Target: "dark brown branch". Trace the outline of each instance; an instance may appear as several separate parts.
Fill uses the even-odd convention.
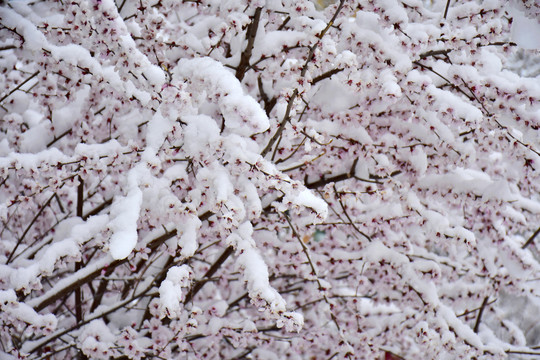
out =
[[[520,351],[506,350],[505,352],[508,354],[516,354],[529,355],[533,355],[540,356],[540,352],[526,351]]]
[[[207,282],[207,279],[211,278],[214,274],[232,254],[234,250],[232,246],[228,246],[221,255],[213,264],[210,268],[205,274],[202,279],[196,282],[192,287],[186,296],[184,302],[186,304],[191,301],[194,297],[202,288]]]
[[[106,200],[101,204],[83,216],[84,221],[85,220],[89,217],[97,214],[107,207],[111,205],[113,201],[113,199],[111,198]]]
[[[447,1],[443,17],[445,19],[447,18],[448,10],[449,10],[450,2],[452,0],[447,0]]]
[[[461,312],[458,316],[457,314],[456,317],[462,317],[472,313],[480,310],[480,307],[470,310],[467,310],[462,313]],[[498,299],[493,299],[495,300],[489,301],[486,305],[486,306],[490,305],[496,302],[497,300]],[[447,264],[446,264],[444,265],[451,266]]]
[[[271,100],[265,92],[264,89],[262,82],[261,76],[259,76],[257,81],[258,85],[258,89],[262,100],[263,100],[265,113],[269,116],[271,111],[274,107],[277,101],[277,97],[273,97]]]
[[[83,212],[84,192],[84,182],[80,176],[78,176],[78,179],[79,183],[77,189],[77,203],[76,216],[83,218]]]
[[[247,45],[244,51],[242,52],[240,62],[237,68],[235,76],[241,82],[249,66],[249,63],[254,45],[255,40],[257,33],[262,9],[261,7],[257,7],[252,21],[248,27],[246,34],[246,37],[248,41]]]
[[[483,314],[483,312],[488,302],[488,297],[485,297],[479,310],[476,320],[473,330],[476,333],[478,333],[479,328],[481,320],[481,318]]]
[[[264,158],[272,148],[274,144],[281,135],[284,129],[286,124],[290,121],[290,113],[292,109],[293,104],[298,94],[298,90],[295,89],[288,102],[285,114],[283,119],[280,123],[276,132],[271,138],[266,146],[261,153]]]
[[[309,184],[306,180],[304,183],[305,186],[310,189],[314,189],[319,188],[331,183],[335,183],[353,178],[360,181],[371,183],[381,184],[380,179],[366,179],[360,178],[355,175],[355,171],[356,165],[358,161],[358,157],[353,163],[349,171],[348,172],[337,175],[327,178],[323,176],[318,180]]]
[[[84,189],[84,183],[81,177],[78,176],[79,183],[77,189],[77,201],[76,216],[83,218]],[[75,296],[75,312],[76,316],[75,316],[77,323],[81,323],[83,319],[82,308],[82,304],[83,300],[82,297],[81,288],[77,287],[74,294]],[[75,273],[84,267],[82,261],[75,262]]]
[[[343,68],[338,68],[331,70],[324,73],[314,78],[313,77],[312,84],[313,85],[325,79],[329,78],[335,74],[336,74],[344,70]]]
[[[116,260],[112,262],[103,268],[99,268],[83,277],[71,283],[64,288],[58,291],[53,295],[42,300],[41,302],[34,306],[34,309],[39,312],[40,311],[49,305],[73,292],[77,288],[93,280],[101,275],[102,271],[110,269],[114,269],[128,261],[127,257],[126,259]],[[175,229],[158,237],[150,242],[147,246],[151,251],[155,251],[168,240],[176,236],[177,236],[177,230]],[[207,212],[199,216],[200,221],[208,220],[213,214],[212,212]],[[77,272],[73,275],[76,276]]]
[[[24,81],[20,84],[18,85],[7,94],[0,99],[0,103],[12,94],[19,89],[29,81],[35,77],[39,74],[39,71],[37,71],[34,73]]]
[[[279,26],[277,30],[279,31],[283,30],[283,29],[287,24],[290,21],[291,17],[289,16],[287,16],[283,23]]]
[[[90,308],[90,312],[93,312],[101,303],[103,296],[106,292],[109,281],[108,279],[102,279],[100,282],[97,290],[93,297],[93,301]],[[111,275],[114,270],[114,268],[108,268],[103,276],[107,277]]]
[[[230,303],[228,305],[228,309],[230,309],[238,305],[242,300],[247,299],[249,298],[249,294],[250,293],[246,292],[245,293],[234,300]]]
[[[445,49],[443,50],[433,50],[420,54],[420,59],[424,59],[431,56],[445,55],[446,56],[448,54],[453,50],[449,49]]]
[[[60,134],[57,138],[56,136],[45,146],[49,147],[53,145],[56,142],[72,132],[72,130],[71,128]]]
[[[268,143],[261,153],[264,158],[270,151],[277,140],[281,135],[286,125],[291,119],[290,113],[292,109],[295,100],[298,95],[298,89],[296,88],[291,95],[288,102],[285,114],[282,121],[280,123],[276,132],[270,139]],[[307,71],[309,63],[311,62],[314,56],[316,50],[320,42],[318,41],[310,47],[309,53],[300,74],[300,77],[303,78]],[[322,39],[337,17],[343,6],[345,0],[341,0],[332,18],[325,28],[318,36],[319,39]]]
[[[16,46],[12,45],[6,45],[8,46],[4,46],[0,47],[0,51],[8,50],[17,48]]]
[[[6,261],[6,265],[9,264],[13,257],[16,251],[33,225],[37,220],[44,210],[49,205],[53,198],[54,198],[55,194],[53,194],[40,208],[30,223],[27,227],[24,232],[18,240],[17,243]]]

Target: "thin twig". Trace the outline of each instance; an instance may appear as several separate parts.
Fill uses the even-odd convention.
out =
[[[292,223],[287,213],[283,212],[283,214],[295,238],[297,239],[301,246],[310,266],[312,274],[315,278],[319,288],[325,301],[332,310],[332,306],[333,307],[324,291],[326,291],[317,273],[317,270],[313,262],[309,253],[309,250],[306,245],[302,240],[298,232]],[[330,315],[333,321],[337,328],[339,333],[341,333],[341,328],[338,322],[336,317],[332,311],[330,311]],[[347,340],[343,339],[345,342]]]
[[[78,179],[79,183],[77,189],[77,201],[76,216],[83,218],[84,191],[84,183],[82,179],[79,174]],[[76,316],[75,316],[77,323],[83,322],[82,305],[82,300],[83,302],[82,296],[81,287],[77,287],[75,290],[75,310]],[[75,264],[75,271],[78,271],[85,266],[82,261],[77,261]]]
[[[257,7],[252,21],[248,27],[246,34],[246,37],[248,41],[247,45],[244,51],[242,52],[240,62],[237,68],[235,76],[241,82],[249,66],[249,62],[251,57],[258,29],[258,27],[261,15],[262,7]]]
[[[446,6],[445,9],[443,18],[446,19],[447,17],[448,12],[450,4],[450,1],[452,0],[447,0]]]
[[[83,276],[74,272],[73,277],[76,280],[68,284],[63,288],[58,290],[50,296],[46,297],[34,306],[34,309],[39,312],[49,305],[69,294],[76,288],[88,283],[101,275],[102,272],[110,268],[114,269],[121,265],[126,263],[129,259],[125,258],[126,259],[116,260],[102,268],[98,268],[91,272]],[[151,241],[146,247],[151,251],[155,251],[168,240],[178,235],[176,228],[168,232],[167,232]],[[200,221],[208,220],[213,214],[212,212],[206,212],[199,216]],[[86,269],[82,269],[79,271],[83,271]]]
[[[57,137],[55,136],[46,146],[47,148],[51,146],[56,142],[72,132],[72,129],[70,128],[61,134]]]
[[[6,261],[6,265],[9,264],[13,257],[16,251],[33,225],[37,220],[44,210],[50,203],[54,197],[55,195],[53,194],[40,208],[30,223],[27,227],[22,235],[18,240],[17,243]]]
[[[522,247],[522,249],[524,249],[532,243],[536,237],[540,232],[540,226],[532,235]]]
[[[205,274],[202,279],[196,282],[192,287],[186,296],[184,302],[186,304],[193,299],[193,298],[202,288],[207,282],[206,278],[207,279],[212,277],[214,273],[218,270],[234,251],[233,247],[229,245],[224,251],[218,259],[214,263]]]
[[[486,296],[483,301],[480,307],[476,320],[473,330],[476,333],[478,333],[479,328],[482,316],[485,308],[488,302],[488,299],[490,299]]]
[[[35,77],[39,74],[39,71],[37,71],[34,73],[28,78],[20,84],[18,85],[7,94],[0,99],[0,103],[12,94],[19,89],[29,81]]]
[[[343,68],[338,68],[331,70],[324,73],[314,78],[313,77],[312,84],[313,85],[325,79],[329,78],[335,74],[336,74],[344,70]]]
[[[336,195],[336,197],[341,207],[343,212],[349,221],[349,223],[354,229],[355,230],[364,237],[370,242],[372,241],[371,237],[366,234],[359,229],[352,220],[347,211],[345,206],[343,202],[342,203],[341,195],[339,195],[335,185],[334,183],[334,191]]]
[[[264,158],[270,151],[277,140],[281,135],[286,125],[290,121],[291,117],[290,114],[294,103],[299,93],[298,88],[295,88],[288,101],[288,102],[284,117],[280,123],[276,132],[270,139],[268,143],[261,153]],[[303,78],[307,72],[308,66],[314,57],[315,51],[319,45],[320,41],[318,41],[311,46],[307,57],[303,67],[300,74],[300,77]],[[317,36],[320,40],[326,33],[333,24],[344,4],[345,0],[341,0],[332,18],[323,31]]]

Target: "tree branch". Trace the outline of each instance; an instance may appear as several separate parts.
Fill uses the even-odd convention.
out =
[[[249,66],[249,63],[254,45],[255,40],[257,33],[262,9],[261,7],[257,7],[252,21],[248,27],[246,34],[246,37],[248,41],[247,45],[244,51],[242,52],[240,62],[237,68],[235,76],[241,82]]]
[[[29,81],[35,77],[39,74],[39,71],[37,71],[34,73],[24,81],[20,84],[18,85],[8,93],[0,99],[0,102],[4,101],[4,100],[12,94],[19,89]]]
[[[447,1],[443,17],[445,19],[447,18],[448,10],[449,10],[450,2],[452,0],[447,0]]]
[[[530,245],[538,235],[540,232],[540,226],[532,235],[522,247],[522,249],[524,249]]]
[[[6,265],[9,264],[13,257],[16,251],[33,225],[37,220],[44,210],[50,203],[55,196],[55,194],[53,194],[40,208],[34,217],[21,236],[18,240],[17,243],[6,261]]]
[[[33,306],[35,310],[39,312],[49,305],[69,294],[79,287],[93,280],[101,275],[102,271],[106,271],[109,269],[114,269],[128,261],[127,257],[126,259],[116,260],[105,266],[96,269],[84,275],[78,273],[83,272],[88,266],[73,274],[74,281],[69,283],[63,288],[56,291],[50,296],[46,297]],[[149,251],[155,251],[169,239],[177,235],[177,230],[175,230],[169,231],[153,240],[146,246],[151,250]],[[200,221],[208,220],[213,214],[212,212],[207,212],[199,216]]]
[[[221,255],[212,265],[202,278],[193,285],[188,293],[185,298],[184,305],[191,301],[207,282],[207,279],[211,278],[214,274],[232,254],[234,250],[232,246],[228,246]]]
[[[335,74],[336,74],[344,70],[343,68],[338,68],[331,70],[324,73],[314,78],[313,77],[312,84],[313,85],[325,79],[329,78]]]
[[[479,328],[483,312],[488,302],[488,297],[485,297],[479,310],[476,320],[473,330],[476,333],[478,333]]]
[[[271,138],[266,146],[261,153],[261,156],[265,157],[272,148],[277,139],[281,136],[286,124],[290,121],[291,117],[290,114],[295,100],[298,95],[298,88],[296,88],[291,95],[288,102],[285,114],[282,121],[281,121],[275,134]],[[308,66],[314,57],[315,51],[319,44],[319,41],[318,41],[310,47],[309,53],[300,74],[300,77],[303,78],[307,72]],[[344,4],[345,0],[340,0],[340,3],[337,8],[332,18],[325,28],[317,37],[321,40],[328,30],[333,24]]]

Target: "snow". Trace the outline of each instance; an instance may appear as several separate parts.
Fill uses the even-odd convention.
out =
[[[493,182],[490,177],[490,176],[483,172],[474,169],[456,168],[454,171],[443,174],[430,174],[423,177],[418,180],[418,185],[424,188],[450,189],[454,192],[461,193],[471,192],[480,195],[484,194],[488,197],[494,192],[490,189],[497,191],[496,188],[492,188]]]
[[[166,136],[171,130],[174,123],[162,115],[161,111],[158,110],[151,119],[148,124],[147,135],[147,143],[148,147],[154,149],[154,151],[160,148],[165,140]]]
[[[22,153],[10,153],[6,156],[0,158],[0,168],[8,168],[13,167],[16,169],[24,169],[28,170],[33,169],[37,169],[39,165],[45,163],[54,164],[59,162],[68,161],[69,157],[66,156],[56,148],[51,148],[34,154]]]
[[[166,316],[170,318],[176,318],[181,315],[183,308],[182,300],[183,302],[183,295],[182,288],[189,286],[192,273],[190,266],[183,264],[185,265],[171,267],[168,271],[166,279],[161,284],[159,288],[161,316]]]
[[[17,302],[17,297],[13,289],[9,289],[7,290],[0,290],[0,312],[5,315],[26,323],[39,327],[46,327],[49,331],[53,331],[57,326],[57,318],[52,314],[40,315],[32,307],[24,303]]]
[[[10,264],[0,264],[0,289],[0,309],[0,319],[23,328],[22,351],[71,346],[92,358],[157,356],[171,358],[215,351],[227,359],[240,356],[255,335],[241,333],[276,326],[292,333],[307,325],[306,337],[291,333],[271,349],[254,349],[247,357],[283,358],[287,354],[316,356],[329,348],[341,359],[348,348],[358,357],[376,358],[370,350],[382,352],[372,336],[396,339],[390,346],[407,359],[432,354],[442,359],[469,358],[488,349],[482,342],[508,349],[513,340],[499,341],[488,331],[503,310],[513,308],[494,301],[485,312],[479,335],[471,330],[474,314],[460,318],[455,315],[478,307],[483,297],[510,290],[534,300],[539,269],[534,246],[520,248],[534,230],[540,213],[537,184],[537,99],[540,87],[534,79],[524,79],[501,70],[512,47],[488,45],[509,38],[500,0],[452,3],[450,16],[443,20],[444,3],[415,0],[367,0],[363,12],[345,5],[323,39],[316,38],[339,4],[318,12],[308,0],[258,1],[247,8],[243,2],[211,0],[207,5],[177,1],[167,14],[147,2],[127,2],[122,15],[132,14],[138,6],[147,11],[129,20],[120,15],[113,0],[90,2],[74,0],[47,32],[36,8],[58,13],[62,6],[20,1],[0,9],[3,27],[9,28],[5,51],[7,92],[39,69],[39,75],[1,104],[7,109],[0,146],[0,219],[6,226],[0,233],[0,259],[9,256],[26,225],[33,221]],[[249,69],[241,82],[233,75],[246,42],[246,28],[256,5],[264,6]],[[204,275],[226,246],[235,247],[233,255],[187,308],[182,304],[193,279]],[[97,310],[83,315],[88,324],[76,329],[73,290],[80,288],[86,305],[92,302],[92,288],[104,279],[109,284]],[[100,117],[83,122],[81,130],[89,131],[81,145],[76,130],[54,145],[62,150],[46,149],[51,139],[49,113],[57,136],[79,123],[78,113],[114,114],[111,135]],[[279,139],[278,160],[297,150],[284,164],[259,154],[278,127],[294,89],[298,91],[288,123]],[[75,215],[78,171],[84,178],[86,211],[97,208],[104,214],[83,220]],[[354,160],[356,177],[311,192],[304,184],[348,172]],[[515,343],[526,344],[527,323],[501,317]],[[232,345],[184,341],[204,333],[229,337]],[[479,99],[469,99],[439,76],[411,61],[428,66],[458,87],[463,79]],[[59,80],[52,91],[71,92],[67,103],[29,88],[44,90],[49,80]],[[320,40],[314,58],[307,64],[302,86],[298,78],[309,50],[306,46]],[[268,119],[262,105],[259,78],[269,99],[278,100]],[[63,76],[76,80],[81,73],[76,66],[84,68],[80,90],[62,89]],[[61,28],[72,13],[83,30],[62,34]],[[130,267],[151,257],[152,264],[141,274],[130,273]],[[519,18],[514,16],[514,38],[534,33],[519,29]],[[313,77],[332,70],[341,71],[313,85]],[[304,242],[297,242],[284,220],[285,214]],[[513,147],[504,134],[513,136],[527,144]],[[46,319],[40,317],[61,305],[65,296],[64,308]],[[34,223],[33,216],[48,198],[52,199]],[[450,50],[448,57],[420,53]],[[104,56],[104,44],[112,44],[112,56]],[[150,320],[143,319],[150,294]],[[82,258],[85,268],[74,270],[74,262]],[[250,299],[227,305],[247,292]],[[167,64],[169,75],[153,62]],[[165,326],[158,317],[176,319]],[[369,234],[369,240],[357,235],[356,229]],[[128,284],[140,280],[134,293]],[[371,182],[373,173],[386,179]],[[62,327],[51,336],[57,320]],[[285,53],[282,46],[297,46]]]
[[[136,88],[131,81],[122,81],[118,73],[110,66],[105,68],[91,55],[89,51],[80,45],[72,44],[57,46],[49,43],[43,33],[36,28],[33,23],[16,12],[3,6],[0,10],[0,18],[2,18],[4,26],[16,29],[25,38],[25,47],[37,54],[41,54],[45,50],[50,51],[52,56],[59,61],[63,61],[69,64],[86,68],[95,76],[100,76],[105,79],[118,91],[122,93],[125,92],[128,97],[134,96],[144,104],[150,102],[150,94]],[[160,80],[153,69],[150,73],[154,82]]]
[[[409,155],[409,160],[411,164],[417,173],[419,177],[423,177],[426,173],[428,162],[427,156],[425,152],[420,146],[416,146],[413,150],[411,155]]]
[[[400,97],[402,93],[401,88],[397,83],[397,79],[389,68],[385,70],[383,70],[379,76],[379,80],[382,84],[382,95],[389,96]]]
[[[115,336],[114,336],[109,328],[102,319],[97,319],[84,326],[79,337],[82,341],[82,345],[81,350],[88,356],[93,359],[107,359],[110,357],[106,354],[114,345]]]
[[[41,296],[34,298],[26,302],[28,305],[34,308],[47,301],[48,299],[53,297],[63,290],[71,286],[79,280],[99,270],[104,268],[113,261],[112,257],[106,256],[87,265],[83,268],[76,272],[56,282],[54,286]]]
[[[42,121],[44,117],[43,115],[31,109],[27,109],[23,114],[23,121],[30,127],[24,134],[21,141],[21,150],[24,152],[35,153],[46,148],[46,144],[50,141],[42,134],[46,133],[46,123]]]
[[[389,248],[379,241],[373,241],[366,246],[363,250],[364,258],[365,261],[372,264],[378,264],[381,260],[388,261],[397,266],[400,266],[409,262],[408,258],[404,255],[394,250]]]
[[[109,251],[115,260],[123,259],[130,255],[137,243],[138,237],[137,225],[143,201],[143,194],[138,184],[149,174],[145,164],[141,163],[129,171],[127,178],[127,194],[124,196],[116,196],[113,202],[110,213],[111,220],[109,224],[112,234],[109,243]]]
[[[270,31],[265,33],[264,36],[260,37],[260,41],[256,42],[252,53],[254,58],[257,59],[264,55],[267,57],[277,52],[281,51],[282,47],[285,46],[291,47],[294,46],[301,41],[306,38],[306,34],[304,32],[296,31]]]
[[[354,91],[348,86],[344,85],[342,81],[332,78],[330,78],[316,85],[317,90],[311,99],[311,103],[319,105],[326,113],[333,113],[347,110],[356,104],[358,100]]]
[[[255,248],[246,248],[238,256],[237,263],[242,269],[244,279],[247,283],[247,287],[251,298],[261,298],[267,303],[272,313],[283,313],[286,309],[286,305],[284,300],[281,296],[269,283],[269,276],[268,269],[262,257]]]
[[[326,202],[313,194],[313,192],[307,189],[300,192],[297,196],[293,198],[292,202],[297,205],[307,207],[312,209],[323,219],[328,216],[328,208]]]
[[[245,94],[241,84],[235,76],[220,63],[210,58],[205,57],[194,59],[181,59],[173,70],[173,79],[181,78],[176,81],[183,81],[183,79],[189,79],[192,83],[194,87],[194,92],[198,92],[199,87],[204,86],[206,92],[215,99],[225,120],[225,127],[230,131],[242,135],[247,136],[267,130],[269,126],[269,121],[266,114],[256,100]]]
[[[507,10],[513,18],[511,33],[511,40],[524,49],[540,49],[540,23],[537,19],[533,19],[525,16],[524,12],[520,8],[516,1],[509,1],[509,5],[507,6]]]
[[[76,259],[80,259],[80,245],[92,238],[100,231],[107,222],[108,217],[106,215],[90,217],[87,222],[82,222],[81,218],[74,218],[63,222],[58,226],[58,230],[55,234],[55,241],[49,246],[38,252],[35,257],[38,260],[29,266],[25,266],[27,262],[23,257],[16,258],[13,263],[19,267],[8,272],[11,286],[16,289],[24,289],[26,294],[34,287],[39,287],[38,282],[41,277],[51,275],[57,267],[58,261],[65,257]],[[41,247],[42,243],[37,243],[36,246]],[[35,246],[31,246],[28,250],[32,250]],[[0,269],[7,270],[2,267]]]
[[[254,241],[252,237],[253,229],[251,222],[245,222],[238,227],[237,231],[228,236],[226,240],[227,244],[234,247],[238,251],[236,252],[241,252],[247,249],[253,248],[256,246]]]
[[[182,234],[179,239],[178,244],[182,248],[180,255],[184,258],[188,258],[194,255],[197,249],[198,245],[197,237],[198,231],[202,224],[198,217],[194,215],[188,215],[187,219],[183,223],[178,226],[178,233]]]
[[[188,154],[195,154],[199,153],[207,148],[216,148],[218,144],[220,130],[214,119],[213,119],[206,115],[189,115],[182,118],[188,125],[184,128],[184,145]]]

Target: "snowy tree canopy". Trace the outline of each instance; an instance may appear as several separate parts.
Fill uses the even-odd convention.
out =
[[[469,0],[443,1],[403,0],[227,0],[12,0],[0,5],[0,359],[499,359],[540,357],[540,170],[540,78],[516,71],[515,53],[519,50],[529,59],[539,56],[534,47],[540,4],[536,1]],[[522,31],[512,27],[518,17]]]

